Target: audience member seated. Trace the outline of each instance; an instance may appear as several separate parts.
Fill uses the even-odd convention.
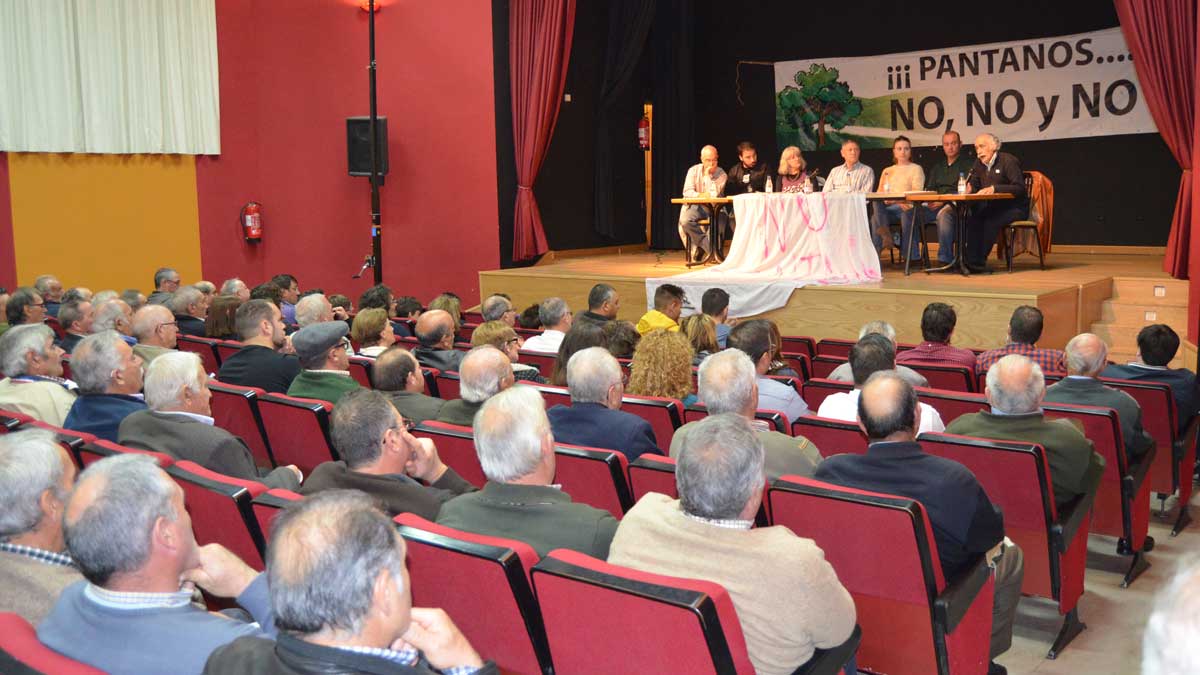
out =
[[[0,612],[14,612],[36,626],[50,611],[63,589],[82,579],[65,547],[62,530],[62,515],[76,475],[76,465],[51,432],[40,429],[30,429],[0,435],[0,500],[5,505],[0,517],[0,589]]]
[[[866,193],[870,192],[874,184],[874,172],[871,167],[859,162],[861,148],[857,141],[848,138],[842,142],[840,153],[844,163],[831,169],[822,189],[829,192],[843,192]]]
[[[1185,645],[1193,644],[1200,632],[1196,617],[1200,615],[1200,563],[1194,558],[1183,563],[1165,587],[1156,594],[1153,609],[1149,617],[1142,642],[1142,673],[1146,675],[1185,675],[1200,672],[1200,652]]]
[[[63,428],[89,433],[112,442],[117,442],[119,425],[128,415],[147,408],[140,394],[143,385],[142,360],[113,331],[104,331],[85,338],[76,349],[72,359],[72,375],[78,386],[79,395],[64,421]]]
[[[783,360],[782,349],[783,342],[782,335],[777,323],[771,319],[766,319],[770,330],[771,346],[771,361],[768,367],[767,375],[782,376],[800,378],[800,374],[790,367],[787,362]]]
[[[720,350],[717,340],[716,333],[717,325],[710,316],[702,313],[696,313],[683,318],[680,324],[680,331],[688,340],[694,353],[692,364],[698,366],[710,355]]]
[[[97,306],[109,300],[116,299],[122,299],[120,294],[116,291],[111,289],[107,289],[96,292],[92,300],[93,304]],[[132,305],[131,307],[131,313],[132,311]]]
[[[302,371],[293,379],[286,395],[295,397],[322,400],[335,403],[347,392],[358,389],[362,386],[349,373],[349,357],[346,350],[346,338],[349,328],[343,320],[314,324],[298,330],[291,339]]]
[[[89,288],[78,286],[67,290],[63,295],[61,303],[66,304],[70,302],[74,302],[85,301],[92,302],[93,298],[93,293]],[[0,311],[0,316],[4,313]]]
[[[730,295],[723,289],[714,287],[706,290],[702,296],[701,305],[701,313],[711,318],[715,322],[716,339],[719,349],[724,349],[727,345],[728,335],[736,321],[729,318],[729,307]]]
[[[598,283],[590,291],[588,297],[588,310],[575,317],[577,323],[587,321],[600,324],[606,323],[615,319],[619,310],[620,299],[618,293],[610,284]]]
[[[262,299],[267,300],[278,307],[281,307],[283,302],[283,294],[279,287],[269,281],[258,285],[251,289],[250,294],[250,299]]]
[[[758,397],[755,366],[750,358],[739,350],[727,350],[706,359],[699,369],[700,396],[705,402],[709,415],[732,414],[739,415],[749,420],[763,446],[765,455],[765,472],[769,480],[774,480],[785,474],[811,475],[823,459],[817,447],[803,436],[792,436],[775,430],[768,422],[754,419]],[[699,421],[687,423],[675,431],[670,448],[671,457],[677,457],[687,438],[698,425]]]
[[[212,282],[205,280],[201,280],[191,285],[203,294],[206,309],[211,307],[213,299],[215,295],[216,287]]]
[[[200,673],[214,649],[244,635],[275,635],[276,629],[269,605],[266,576],[257,573],[220,544],[197,546],[181,488],[148,456],[125,453],[100,460],[83,471],[66,507],[63,523],[67,547],[86,580],[67,587],[36,632],[41,643],[73,659],[111,673],[155,675],[163,673]],[[256,622],[250,623],[208,612],[201,603],[194,603],[193,584],[215,597],[235,598]]]
[[[885,321],[876,320],[868,322],[861,327],[858,336],[859,340],[868,335],[873,334],[883,335],[891,342],[894,354],[897,346],[895,329],[891,324]],[[907,366],[897,365],[894,369],[914,387],[929,387],[928,382],[926,378]],[[854,378],[850,363],[846,362],[837,366],[827,378],[835,381],[846,382],[853,382]]]
[[[330,294],[328,298],[335,313],[340,313],[347,317],[354,311],[352,300],[348,296],[341,294]]]
[[[512,328],[515,325],[517,313],[513,306],[511,301],[506,296],[500,295],[491,295],[484,300],[481,304],[480,312],[484,322],[495,321],[500,321]]]
[[[1046,390],[1045,401],[1053,403],[1063,403],[1111,408],[1117,411],[1123,439],[1124,448],[1131,465],[1136,465],[1143,456],[1155,447],[1155,439],[1142,427],[1142,412],[1138,403],[1129,394],[1105,385],[1097,379],[1106,366],[1108,351],[1107,346],[1096,334],[1084,333],[1073,337],[1066,345],[1065,354],[1068,376]]]
[[[174,269],[167,267],[157,269],[154,275],[154,282],[155,290],[147,297],[147,304],[165,304],[172,294],[176,292],[180,286],[181,278],[178,272]]]
[[[480,491],[456,497],[443,506],[437,518],[439,524],[474,533],[520,540],[529,544],[543,557],[553,549],[566,548],[605,560],[618,521],[606,511],[584,504],[573,503],[571,497],[553,484],[555,473],[555,441],[540,392],[532,388],[518,385],[490,398],[480,410],[476,424],[475,443],[483,472],[488,480]]]
[[[147,296],[136,289],[125,289],[118,297],[129,305],[132,311],[139,309],[147,304]]]
[[[394,315],[397,302],[392,290],[387,286],[383,284],[377,284],[361,294],[359,298],[359,311],[374,308],[384,309],[390,316]]]
[[[976,358],[976,373],[986,373],[992,365],[1005,356],[1011,354],[1023,355],[1035,362],[1043,372],[1066,373],[1065,354],[1057,349],[1035,347],[1043,332],[1043,314],[1037,307],[1022,305],[1011,314],[1006,346],[986,351]]]
[[[393,345],[396,340],[392,324],[384,310],[376,308],[360,311],[354,319],[351,334],[352,339],[359,344],[359,355],[374,358]],[[302,306],[307,298],[301,301]]]
[[[300,363],[294,355],[281,353],[288,341],[279,308],[267,299],[253,299],[242,304],[236,311],[235,326],[244,346],[232,355],[224,358],[217,377],[220,382],[241,386],[258,387],[270,393],[285,394],[300,371]]]
[[[424,309],[420,302],[413,296],[402,296],[396,299],[395,304],[394,315],[402,319],[406,319],[415,323],[422,313]],[[393,322],[393,326],[396,331],[397,336],[408,337],[414,337],[414,331],[410,329],[408,324],[404,322]]]
[[[177,318],[173,316],[167,306],[159,304],[148,304],[133,314],[132,331],[138,342],[133,347],[133,351],[147,366],[160,356],[176,351],[179,331]]]
[[[489,345],[502,351],[509,360],[516,380],[521,381],[529,381],[541,384],[547,384],[548,380],[541,376],[539,369],[535,366],[519,363],[520,338],[512,327],[500,320],[493,320],[481,324],[473,331],[471,343],[475,347]]]
[[[420,345],[411,351],[422,365],[444,371],[459,371],[465,353],[453,348],[457,328],[457,324],[453,316],[444,310],[430,309],[422,314],[416,322],[415,331]]]
[[[679,331],[678,322],[685,299],[685,293],[683,289],[672,284],[663,284],[656,289],[654,297],[654,308],[650,310],[641,317],[636,325],[638,332],[643,336],[654,330],[664,329],[670,331]]]
[[[693,373],[692,369],[694,354],[691,344],[682,333],[657,330],[644,335],[635,350],[627,392],[634,395],[679,399],[685,407],[698,401],[694,392]]]
[[[535,330],[541,329],[542,325],[538,315],[540,309],[540,305],[535,303],[531,305],[521,312],[517,318],[516,325],[527,329]]]
[[[299,299],[299,289],[297,279],[292,275],[284,273],[273,277],[269,282],[280,289],[281,310],[285,324],[290,325],[296,325],[295,306]]]
[[[203,293],[191,286],[179,288],[164,304],[174,315],[180,332],[186,335],[201,337],[205,336],[205,321],[207,309]]]
[[[624,516],[611,545],[608,562],[656,574],[706,580],[721,585],[728,591],[740,621],[750,660],[759,675],[782,675],[792,672],[811,658],[816,648],[833,648],[848,639],[856,624],[854,601],[838,580],[835,571],[812,540],[796,536],[786,526],[752,527],[762,499],[764,479],[764,452],[759,436],[740,414],[712,415],[698,423],[678,452],[676,472],[678,501],[657,493],[647,494]]]
[[[341,491],[322,494],[290,506],[276,519],[267,561],[271,606],[280,632],[276,640],[245,636],[215,651],[203,672],[215,675],[247,675],[267,673],[400,673],[423,674],[438,672],[461,674],[497,673],[491,661],[485,664],[442,609],[412,608],[410,580],[405,564],[405,544],[392,522],[361,492]]]
[[[632,322],[620,320],[614,320],[602,324],[603,344],[615,358],[631,359],[641,338]]]
[[[236,330],[236,312],[244,302],[236,295],[218,295],[213,298],[213,303],[205,322],[205,336],[212,339],[238,341],[240,337]]]
[[[448,313],[452,317],[453,325],[455,330],[462,326],[463,322],[461,318],[461,302],[458,296],[450,292],[444,292],[429,302],[428,310],[442,310]]]
[[[14,327],[0,336],[0,367],[6,377],[0,381],[0,409],[16,411],[55,426],[62,427],[76,399],[75,384],[62,378],[62,351],[54,343],[54,332],[48,325],[38,324]]]
[[[624,391],[623,372],[615,358],[602,347],[591,347],[575,353],[567,364],[567,384],[571,398],[571,406],[555,405],[547,412],[555,441],[562,443],[620,451],[632,462],[644,453],[661,454],[652,428],[649,422],[639,416],[620,410]]]
[[[861,490],[902,496],[920,501],[931,523],[943,576],[948,584],[972,567],[976,555],[985,554],[995,573],[995,597],[989,655],[992,660],[1011,646],[1013,622],[1020,597],[1023,574],[1023,551],[1004,536],[1004,520],[1000,509],[991,503],[983,488],[969,469],[954,461],[924,453],[915,438],[925,412],[918,404],[917,394],[909,383],[892,371],[879,371],[871,376],[862,387],[862,394],[857,403],[859,424],[868,437],[868,449],[866,455],[842,454],[832,456],[818,468],[815,477],[820,480]],[[1006,669],[993,662],[988,673],[1004,673]]]
[[[65,334],[58,342],[58,346],[66,353],[71,353],[80,341],[92,332],[93,320],[93,311],[92,304],[85,300],[61,304],[56,315]]]
[[[318,292],[306,295],[298,300],[295,311],[296,321],[299,328],[314,324],[346,319],[347,315],[343,311],[339,317],[329,300],[322,294]],[[386,312],[383,313],[386,319]]]
[[[682,189],[682,196],[686,198],[709,197],[724,197],[728,182],[727,174],[718,166],[719,155],[716,148],[710,144],[702,148],[700,155],[701,162],[689,168]],[[678,231],[690,262],[703,260],[710,245],[709,233],[701,228],[699,221],[710,217],[708,211],[699,204],[686,204],[681,207],[678,223]],[[720,227],[723,233],[728,227],[728,213],[724,208],[716,210],[717,223],[710,223],[709,228]]]
[[[43,298],[45,305],[45,313],[49,316],[57,317],[63,292],[63,286],[57,277],[51,274],[47,274],[36,277],[33,287]]]
[[[44,299],[36,290],[26,287],[17,289],[10,297],[6,306],[6,313],[7,323],[9,328],[25,324],[41,324],[46,316]]]
[[[887,248],[903,249],[903,242],[909,242],[909,251],[902,254],[914,262],[921,262],[920,238],[913,233],[914,217],[917,211],[915,205],[902,199],[874,202],[871,220],[872,236],[877,252]],[[893,140],[892,151],[894,164],[883,169],[879,178],[879,191],[886,193],[899,193],[919,191],[924,188],[925,175],[921,166],[911,161],[912,152],[911,141],[901,134]],[[902,231],[900,245],[894,242],[889,225],[900,223]]]
[[[756,409],[777,410],[787,416],[791,422],[811,413],[808,407],[798,392],[786,383],[770,379],[766,375],[771,362],[771,333],[769,323],[765,320],[757,319],[741,322],[731,330],[729,341],[729,348],[739,350],[747,355],[755,365],[757,376],[758,399]]]
[[[606,345],[605,330],[605,325],[589,322],[581,322],[573,325],[564,338],[556,356],[550,381],[551,385],[562,386],[567,386],[567,366],[571,357],[576,353],[587,348]]]
[[[565,301],[558,297],[552,297],[543,301],[539,307],[539,319],[544,329],[541,334],[529,337],[525,342],[524,350],[546,353],[557,353],[565,336],[566,332],[570,330],[573,320],[573,316]]]
[[[957,317],[953,306],[940,302],[927,304],[922,314],[921,327],[923,342],[911,349],[899,352],[896,356],[896,363],[901,364],[921,364],[964,367],[973,373],[976,362],[976,355],[969,349],[954,347],[950,344],[956,325]]]
[[[849,361],[852,370],[855,388],[851,391],[828,394],[817,411],[817,416],[847,421],[856,421],[859,413],[861,389],[870,377],[877,372],[895,370],[895,356],[893,343],[881,334],[871,333],[859,340],[851,349]],[[917,433],[933,432],[937,433],[945,430],[945,426],[937,410],[924,403],[920,403],[921,413]]]
[[[241,279],[234,277],[223,282],[220,293],[223,295],[233,295],[239,298],[243,302],[250,300],[250,289]]]
[[[432,439],[413,437],[408,431],[408,424],[383,393],[365,389],[347,393],[334,408],[331,421],[331,440],[341,460],[326,462],[317,466],[298,492],[307,496],[330,489],[348,489],[361,490],[380,502],[390,515],[410,512],[429,520],[435,519],[443,503],[455,496],[476,489],[441,461]]]
[[[148,409],[132,413],[121,422],[118,432],[119,443],[125,446],[161,452],[180,460],[192,461],[210,470],[236,478],[259,481],[270,487],[294,490],[300,485],[301,473],[297,467],[291,465],[270,469],[258,469],[248,447],[242,439],[214,425],[210,403],[211,393],[208,387],[208,376],[198,355],[188,352],[177,352],[160,356],[146,370],[144,386]]]
[[[1095,452],[1093,442],[1087,438],[1067,419],[1045,419],[1041,406],[1046,393],[1044,377],[1041,367],[1029,358],[1018,354],[1010,354],[1000,359],[988,371],[985,391],[991,410],[963,415],[953,420],[947,428],[948,433],[1000,440],[1025,441],[1042,445],[1046,452],[1056,504],[1060,509],[1082,494],[1094,475],[1104,470],[1105,459]]]
[[[415,424],[431,419],[435,420],[446,401],[425,394],[425,377],[420,365],[409,351],[399,346],[394,345],[376,358],[371,374],[374,389],[387,395],[395,407],[406,419]]]
[[[447,401],[438,414],[437,421],[462,426],[472,426],[474,418],[486,400],[512,385],[515,380],[510,362],[503,352],[489,345],[474,348],[467,353],[461,364],[459,399]]]
[[[1142,328],[1137,337],[1139,360],[1123,365],[1109,365],[1100,374],[1104,377],[1165,383],[1170,386],[1177,408],[1180,435],[1185,430],[1192,419],[1200,410],[1200,391],[1195,374],[1184,368],[1172,369],[1168,366],[1178,352],[1180,341],[1175,331],[1165,324],[1154,324]]]
[[[133,311],[130,305],[122,300],[114,298],[106,300],[93,300],[94,312],[92,330],[93,334],[106,331],[114,331],[131,347],[137,344],[137,340],[133,335]],[[102,293],[97,293],[98,298]]]

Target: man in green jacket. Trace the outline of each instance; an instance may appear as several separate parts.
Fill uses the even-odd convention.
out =
[[[287,392],[288,396],[322,400],[336,404],[344,393],[362,388],[349,372],[349,357],[345,349],[345,337],[350,329],[344,321],[333,321],[313,324],[299,330],[292,337],[292,342],[302,370],[294,379]]]
[[[942,146],[945,153],[945,157],[935,161],[925,173],[927,179],[925,189],[935,191],[939,194],[953,194],[958,192],[958,182],[960,178],[965,180],[974,165],[974,158],[961,153],[962,146],[961,137],[957,131],[949,130],[942,136]],[[938,257],[941,263],[948,264],[954,259],[953,246],[956,240],[957,220],[956,207],[952,204],[929,202],[917,213],[917,225],[921,227],[927,217],[933,216],[936,220],[939,246]]]

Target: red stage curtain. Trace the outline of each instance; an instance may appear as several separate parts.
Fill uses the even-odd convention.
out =
[[[528,260],[547,251],[547,243],[539,211],[532,189],[552,137],[563,93],[571,48],[576,0],[510,0],[509,31],[513,128],[518,186],[515,207],[513,260]]]
[[[1176,278],[1187,278],[1193,214],[1193,155],[1195,148],[1196,69],[1197,51],[1196,0],[1114,0],[1125,40],[1131,52],[1143,95],[1164,141],[1183,170],[1163,269]]]

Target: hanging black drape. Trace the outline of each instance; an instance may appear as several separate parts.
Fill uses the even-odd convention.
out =
[[[660,0],[657,5],[651,39],[654,63],[654,76],[652,102],[654,107],[652,140],[651,247],[655,249],[682,249],[677,228],[680,206],[670,204],[670,199],[679,195],[688,168],[699,161],[699,149],[695,141],[695,100],[693,82],[693,53],[694,11],[693,0]]]
[[[618,159],[622,163],[638,155],[629,152],[621,153],[620,147],[632,147],[635,142],[633,120],[626,119],[626,111],[617,108],[618,97],[629,83],[641,56],[653,22],[657,0],[613,0],[609,4],[609,26],[605,56],[605,70],[597,105],[595,136],[594,211],[594,230],[614,240],[621,236],[614,212],[614,175]],[[623,144],[614,148],[614,142]]]

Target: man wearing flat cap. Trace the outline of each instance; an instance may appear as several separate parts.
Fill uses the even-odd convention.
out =
[[[308,325],[292,335],[292,343],[302,369],[292,382],[287,392],[288,396],[322,400],[335,403],[347,392],[361,388],[349,371],[349,357],[344,346],[349,328],[344,321],[332,321]]]

